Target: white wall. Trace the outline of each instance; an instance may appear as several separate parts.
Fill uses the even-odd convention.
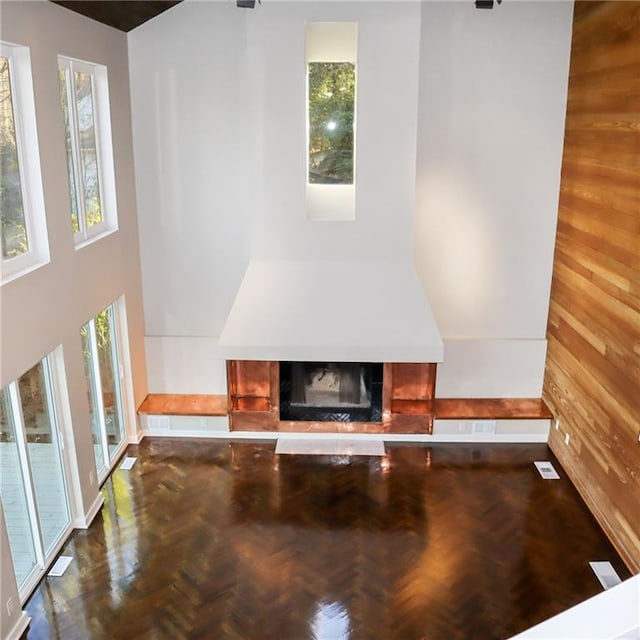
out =
[[[254,204],[256,220],[252,258],[270,260],[362,260],[366,259],[405,260],[410,256],[414,199],[419,47],[420,4],[415,2],[343,2],[333,3],[279,2],[266,5],[250,15],[248,22],[253,98],[258,108],[255,117],[260,118],[257,175],[261,177]],[[314,222],[306,220],[305,199],[306,168],[305,89],[305,23],[316,21],[358,22],[357,103],[356,126],[356,218],[354,222]]]
[[[571,36],[572,2],[506,2],[491,11],[476,11],[472,2],[425,2],[422,15],[415,234],[414,239],[415,261],[445,341],[445,362],[439,366],[437,393],[441,396],[541,396],[546,346],[545,339],[558,201]]]
[[[640,576],[636,575],[615,586],[511,638],[511,640],[549,640],[553,639],[572,640],[583,640],[587,638],[594,640],[634,640],[640,637]]]
[[[150,336],[145,339],[146,347],[149,389],[153,391],[181,394],[226,394],[226,370],[225,359],[217,337]]]
[[[410,259],[414,186],[420,3],[374,3],[272,2],[246,12],[227,2],[185,2],[129,34],[134,138],[150,387],[153,392],[175,392],[177,388],[166,385],[181,366],[181,350],[194,345],[185,338],[197,337],[210,354],[216,352],[217,341],[250,258],[263,259]],[[358,21],[359,34],[356,222],[310,222],[305,217],[305,25],[307,21]],[[193,389],[222,393],[226,390],[214,370],[196,366],[204,377],[193,381]],[[387,78],[391,91],[380,92],[380,77]]]
[[[250,235],[249,192],[255,176],[254,150],[249,148],[249,135],[255,122],[248,101],[244,11],[238,11],[232,2],[185,2],[129,33],[129,48],[132,110],[146,330],[149,336],[218,336],[249,257]]]
[[[0,499],[0,603],[2,607],[0,617],[0,637],[4,640],[18,640],[22,635],[28,623],[29,619],[21,609],[18,591],[15,579],[14,568],[11,556],[2,503]]]
[[[147,393],[144,332],[133,165],[126,35],[48,2],[1,2],[0,37],[5,41],[30,46],[44,193],[51,255],[50,264],[2,286],[0,290],[1,328],[0,386],[5,387],[61,344],[64,356],[72,431],[66,434],[66,441],[73,443],[77,457],[77,499],[85,515],[89,513],[98,496],[98,487],[90,482],[90,473],[95,470],[90,428],[89,410],[80,335],[81,326],[108,304],[124,295],[126,299],[133,387],[133,402],[137,406]],[[119,227],[119,231],[77,252],[74,248],[71,225],[63,120],[60,105],[57,62],[58,54],[104,64],[108,69]],[[135,431],[135,425],[128,424],[129,431]],[[3,549],[2,564],[6,561]]]
[[[573,4],[540,2],[505,3],[492,11],[477,11],[471,2],[270,2],[251,11],[239,10],[231,3],[187,1],[129,34],[136,173],[151,391],[176,392],[169,384],[180,363],[186,338],[202,340],[209,354],[218,353],[218,337],[250,259],[413,259],[445,340],[445,361],[439,368],[439,396],[540,396],[546,347],[545,335],[560,173]],[[305,218],[304,49],[305,21],[358,21],[357,219],[354,223],[310,222]],[[189,372],[194,391],[225,392],[218,365]]]

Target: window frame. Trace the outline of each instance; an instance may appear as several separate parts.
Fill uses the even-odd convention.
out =
[[[21,477],[25,495],[29,526],[34,549],[35,563],[18,588],[21,603],[24,603],[37,584],[45,574],[47,568],[53,561],[66,541],[73,528],[73,491],[61,418],[59,411],[56,381],[53,371],[54,359],[59,357],[56,349],[38,362],[35,366],[42,365],[43,389],[48,411],[51,434],[57,450],[64,489],[64,497],[66,505],[67,523],[47,548],[43,528],[43,523],[38,502],[38,489],[35,477],[33,457],[29,449],[24,414],[24,400],[21,395],[19,385],[24,373],[4,387],[9,410],[8,418],[12,424],[16,445]]]
[[[87,327],[87,344],[90,350],[89,355],[91,371],[91,377],[85,376],[89,398],[93,393],[96,406],[89,409],[97,411],[101,436],[100,444],[103,456],[103,465],[99,467],[94,450],[94,460],[100,485],[104,482],[111,472],[129,443],[129,434],[125,418],[126,414],[125,369],[122,358],[123,350],[121,342],[122,334],[122,328],[120,323],[121,301],[116,300],[105,307],[87,321],[81,328]],[[109,449],[102,381],[102,374],[99,364],[99,351],[96,328],[96,318],[107,309],[110,309],[109,320],[109,327],[111,350],[110,357],[113,368],[114,377],[116,408],[122,432],[122,440],[113,451]]]
[[[306,219],[311,222],[356,222],[357,159],[358,155],[357,145],[359,68],[358,59],[358,35],[359,27],[357,22],[349,21],[325,22],[306,22],[305,35],[305,113],[306,126],[305,145],[306,171],[305,180],[306,202]],[[353,155],[352,182],[348,184],[310,183],[309,178],[310,98],[309,91],[309,63],[339,63],[345,62],[352,64],[354,68],[355,82],[353,113]]]
[[[113,150],[107,68],[105,65],[83,61],[66,56],[58,55],[58,73],[64,72],[70,135],[72,164],[74,173],[73,182],[76,189],[72,189],[71,176],[68,175],[69,208],[72,212],[72,198],[76,201],[79,231],[73,232],[75,248],[79,249],[118,230]],[[86,216],[80,155],[78,116],[75,95],[75,75],[76,71],[90,76],[93,106],[93,114],[99,196],[102,219],[100,223],[88,227]],[[64,161],[68,174],[68,162]],[[67,152],[65,138],[65,153]]]
[[[0,257],[1,265],[0,284],[3,285],[35,269],[48,263],[50,259],[38,139],[30,55],[29,47],[0,41],[0,56],[7,58],[9,66],[10,86],[16,142],[23,212],[28,245],[28,250],[20,255],[9,258]]]

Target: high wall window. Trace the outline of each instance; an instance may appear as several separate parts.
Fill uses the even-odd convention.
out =
[[[88,395],[91,415],[91,427],[96,465],[100,482],[104,479],[119,456],[126,441],[123,414],[122,384],[123,370],[120,362],[116,304],[107,307],[81,328],[81,335]]]
[[[307,215],[310,220],[346,221],[355,220],[356,121],[356,97],[357,23],[308,23],[306,30],[307,95]]]
[[[107,75],[106,67],[59,57],[59,77],[61,101],[64,120],[67,164],[70,198],[70,216],[76,244],[80,245],[117,228],[117,222]]]
[[[355,65],[348,62],[309,62],[308,67],[309,138],[308,177],[309,183],[320,184],[353,184],[354,170]]]
[[[2,260],[2,282],[7,281],[39,265],[46,263],[49,259],[40,168],[29,52],[28,48],[0,43],[0,220]]]
[[[62,455],[62,440],[59,433],[50,360],[50,355],[0,391],[0,487],[12,557],[18,585],[23,598],[42,576],[45,568],[54,557],[71,528],[71,518],[65,468]]]

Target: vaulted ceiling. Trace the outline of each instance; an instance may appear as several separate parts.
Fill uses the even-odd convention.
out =
[[[183,0],[54,0],[50,0],[54,3],[117,29],[127,32],[133,29],[179,3]]]

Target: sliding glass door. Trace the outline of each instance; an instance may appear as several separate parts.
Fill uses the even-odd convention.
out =
[[[122,387],[122,368],[120,364],[118,345],[118,330],[115,303],[106,308],[81,328],[81,334],[91,416],[91,425],[97,470],[100,481],[104,479],[125,445],[125,432],[123,418]]]
[[[70,524],[70,515],[60,443],[54,408],[48,363],[45,359],[22,376],[18,382],[18,392],[22,414],[22,424],[32,476],[33,491],[36,498],[40,529],[45,556],[49,555]]]
[[[67,485],[62,455],[62,445],[57,424],[49,362],[46,357],[0,393],[0,463],[2,499],[14,566],[21,594],[27,592],[40,577],[71,528],[71,521]]]
[[[18,586],[23,585],[38,566],[40,561],[36,552],[33,527],[32,510],[28,500],[25,479],[29,471],[24,467],[18,440],[21,436],[16,431],[16,425],[13,415],[9,389],[3,389],[0,394],[0,469],[1,481],[0,488],[14,567]]]

